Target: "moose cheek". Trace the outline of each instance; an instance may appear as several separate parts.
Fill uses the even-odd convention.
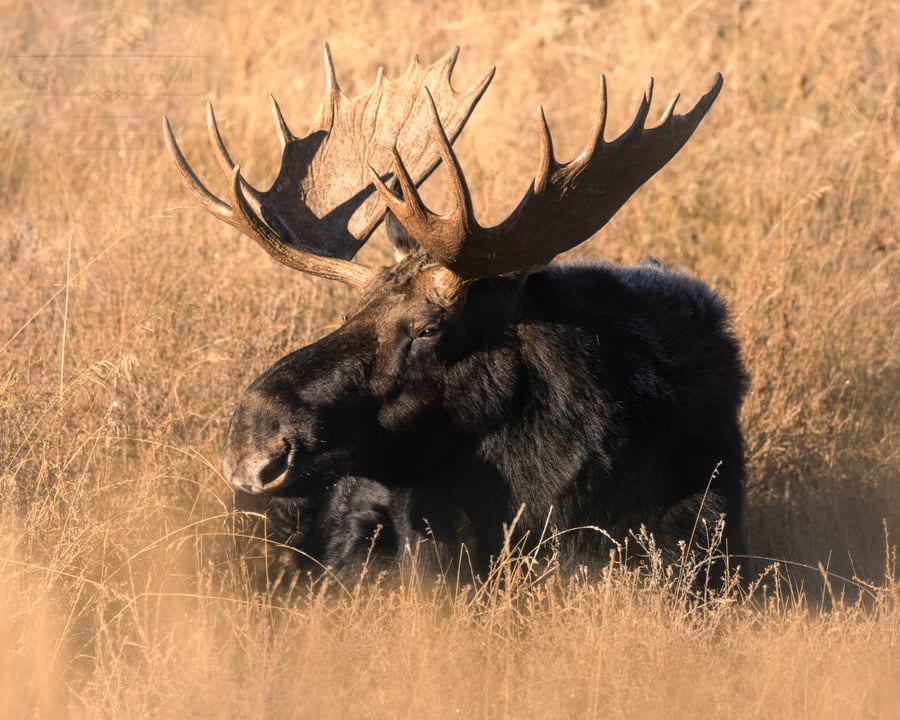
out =
[[[395,435],[406,435],[421,431],[423,426],[434,413],[439,406],[439,395],[434,387],[428,388],[421,386],[415,388],[407,387],[390,397],[384,399],[378,414],[378,422],[381,427]]]

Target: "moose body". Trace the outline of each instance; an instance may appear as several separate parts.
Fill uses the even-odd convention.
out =
[[[233,415],[226,441],[224,475],[237,491],[270,496],[270,516],[286,544],[339,573],[353,572],[373,554],[395,560],[423,539],[449,558],[464,544],[474,571],[484,574],[504,543],[504,525],[518,515],[515,528],[526,549],[550,535],[564,567],[596,566],[608,560],[608,545],[645,526],[670,559],[687,543],[725,517],[724,550],[741,553],[744,460],[738,415],[747,382],[724,304],[705,284],[650,260],[630,269],[602,262],[545,266],[554,255],[588,237],[683,145],[717,96],[721,78],[687,115],[673,115],[673,100],[657,128],[645,129],[651,85],[630,130],[611,143],[604,142],[605,85],[591,143],[572,163],[557,163],[543,116],[541,168],[518,209],[497,228],[479,227],[451,144],[492,75],[461,95],[448,85],[455,54],[423,70],[417,62],[397,81],[382,80],[352,104],[339,92],[326,48],[328,91],[312,133],[295,139],[274,106],[286,159],[272,190],[262,193],[247,185],[227,154],[210,111],[210,133],[222,166],[231,179],[230,205],[210,195],[187,165],[166,123],[167,140],[187,185],[208,210],[244,231],[284,264],[360,287],[361,295],[338,330],[276,362],[250,385]],[[393,137],[393,149],[383,158],[374,147],[362,161],[372,176],[318,208],[307,178],[325,176],[319,148],[326,140],[369,131],[350,127],[366,102],[390,108],[382,96],[417,96],[402,112],[431,114],[432,139]],[[409,253],[391,268],[374,271],[348,261],[387,211],[392,242]],[[437,216],[422,205],[416,189],[440,159],[447,166],[457,203],[446,216]],[[349,205],[363,215],[322,228]]]
[[[525,505],[515,529],[536,541],[547,528],[586,528],[562,535],[554,545],[565,565],[593,565],[608,557],[608,537],[590,528],[600,527],[617,540],[644,524],[664,549],[690,538],[698,516],[711,528],[723,513],[728,519],[728,545],[740,553],[743,453],[737,416],[746,381],[723,303],[702,283],[649,260],[634,268],[598,263],[555,266],[526,277],[481,280],[470,287],[464,313],[427,308],[428,317],[397,321],[397,313],[422,312],[407,296],[427,257],[413,257],[400,264],[341,329],[281,360],[252,383],[234,416],[228,438],[229,458],[255,458],[272,436],[271,418],[277,418],[285,455],[273,455],[271,472],[286,472],[279,494],[299,498],[283,504],[303,511],[283,514],[282,538],[299,531],[297,544],[338,571],[355,572],[372,548],[389,557],[428,535],[428,541],[450,550],[464,540],[474,569],[483,574],[503,544],[502,527]],[[393,333],[424,322],[435,328],[425,338]],[[226,465],[230,477],[243,476],[243,468]],[[344,478],[367,478],[361,489]]]

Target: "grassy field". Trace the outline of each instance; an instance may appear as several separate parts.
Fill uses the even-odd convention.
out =
[[[635,2],[333,2],[324,7],[270,1],[245,11],[210,2],[52,5],[2,1],[0,5],[0,557],[0,718],[553,717],[900,717],[900,598],[895,553],[900,530],[900,142],[900,9],[890,0]],[[477,590],[416,578],[325,591],[302,580],[286,595],[260,591],[260,562],[248,556],[219,467],[224,429],[241,391],[268,363],[336,327],[353,294],[341,286],[291,272],[191,203],[162,147],[161,116],[167,113],[192,164],[221,191],[205,132],[203,102],[213,100],[228,144],[250,181],[266,187],[277,171],[278,146],[265,97],[273,92],[296,133],[313,119],[323,88],[321,45],[329,40],[342,86],[351,95],[367,90],[379,65],[396,77],[417,51],[428,62],[459,44],[458,88],[497,64],[497,77],[456,145],[482,222],[501,220],[530,182],[538,157],[538,105],[544,104],[560,158],[579,151],[593,118],[599,74],[607,73],[610,96],[609,137],[626,128],[649,75],[655,75],[658,113],[678,90],[686,108],[721,70],[726,86],[709,116],[680,155],[632,199],[604,231],[569,254],[631,263],[651,254],[701,276],[720,291],[732,308],[753,382],[743,415],[749,462],[748,521],[751,550],[768,589],[751,600],[736,591],[700,604],[685,602],[663,572],[640,575],[613,566],[600,583],[522,577],[511,558],[491,584]],[[390,254],[380,233],[361,253],[365,262],[385,262]],[[443,188],[437,172],[424,196],[440,208]]]

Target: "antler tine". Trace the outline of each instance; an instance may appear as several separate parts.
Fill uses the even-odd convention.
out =
[[[163,120],[164,138],[168,149],[174,160],[178,171],[185,185],[200,205],[209,212],[219,218],[233,224],[231,220],[231,208],[208,190],[195,174],[187,162],[173,134],[168,118],[164,116]]]
[[[325,42],[323,50],[325,70],[326,89],[314,123],[314,127],[330,127],[333,123],[334,119],[335,107],[341,94],[341,91],[337,81],[333,60],[328,42]]]
[[[680,98],[680,92],[672,98],[659,120],[658,125],[663,125],[667,123],[673,114],[678,101]]]
[[[442,74],[449,80],[452,75],[454,69],[458,58],[460,48],[459,45],[455,46],[442,57],[438,62],[443,64]]]
[[[552,138],[543,108],[544,107],[540,107],[540,137],[541,141],[540,150],[540,156],[538,168],[533,185],[535,193],[539,193],[543,192],[550,180],[553,167],[555,160],[553,150]]]
[[[274,96],[269,95],[270,104],[270,108],[276,123],[278,135],[282,152],[290,142],[296,138],[291,132],[284,118],[280,108]]]
[[[623,134],[623,138],[630,138],[633,134],[640,133],[645,127],[646,119],[648,115],[652,100],[654,84],[654,78],[650,77],[640,103],[634,119],[628,130]]]
[[[474,214],[471,195],[460,165],[442,124],[433,98],[427,87],[423,90],[431,113],[432,123],[432,134],[437,144],[439,153],[446,169],[455,200],[454,208],[448,215],[457,216],[464,226],[473,226],[474,222]]]
[[[225,175],[229,176],[235,165],[224,143],[223,139],[219,130],[212,104],[207,101],[206,110],[207,128],[211,143],[213,147],[215,157]]]
[[[323,44],[324,57],[326,72],[326,95],[332,95],[341,91],[337,79],[332,56],[328,42]]]
[[[388,205],[389,209],[396,215],[404,214],[426,218],[427,211],[415,186],[395,146],[392,150],[394,173],[403,198],[398,198],[391,189],[387,186],[374,168],[370,165],[370,169],[373,183]]]
[[[603,147],[608,106],[607,83],[606,76],[601,74],[600,83],[598,105],[594,123],[589,136],[590,139],[580,155],[572,162],[581,162],[586,161],[595,154],[598,145]]]

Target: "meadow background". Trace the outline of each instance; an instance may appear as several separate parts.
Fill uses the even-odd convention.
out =
[[[900,86],[900,8],[890,0],[743,1],[345,2],[178,3],[0,2],[0,718],[339,717],[900,717],[900,596],[895,548],[900,532],[900,206]],[[599,582],[519,578],[477,590],[416,581],[323,591],[303,579],[287,596],[267,593],[257,545],[244,544],[219,467],[224,429],[243,387],[277,357],[334,329],[353,294],[340,285],[295,274],[192,204],[163,149],[160,118],[166,112],[192,165],[219,192],[224,188],[205,135],[204,102],[212,99],[229,147],[252,183],[266,187],[278,169],[278,147],[265,95],[274,93],[296,134],[312,121],[323,91],[322,42],[332,47],[340,85],[351,95],[367,90],[379,65],[396,77],[417,51],[426,63],[461,45],[454,83],[462,88],[496,64],[495,80],[456,145],[482,222],[499,221],[525,190],[538,160],[538,106],[543,103],[561,159],[580,151],[593,118],[599,74],[607,74],[610,95],[609,138],[627,127],[649,74],[656,78],[656,116],[678,90],[686,108],[721,70],[725,90],[691,141],[597,236],[569,254],[632,263],[650,254],[707,279],[729,302],[753,381],[743,414],[749,464],[748,519],[750,547],[769,590],[750,601],[736,591],[702,604],[684,602],[664,574],[638,576],[615,567]],[[388,261],[381,233],[361,253],[367,263]],[[443,189],[437,172],[424,193],[439,208]]]

